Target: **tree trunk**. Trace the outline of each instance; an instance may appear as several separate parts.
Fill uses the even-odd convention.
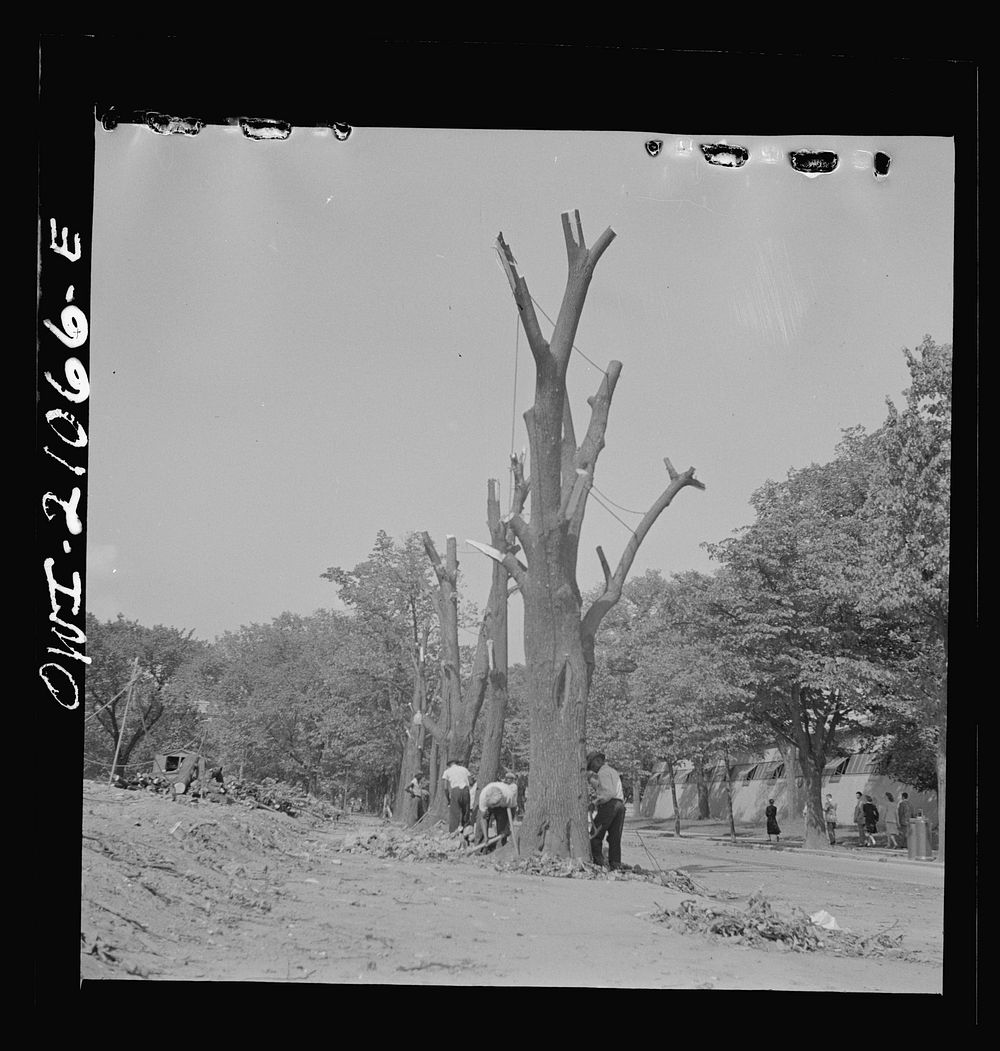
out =
[[[491,674],[489,687],[481,755],[477,776],[480,787],[499,779],[501,772],[501,755],[508,695],[506,670],[500,673],[498,661],[498,670]]]
[[[945,863],[946,765],[946,744],[947,722],[946,712],[942,712],[939,722],[939,729],[936,760],[937,774],[938,837],[937,842],[937,860]]]
[[[587,813],[588,794],[585,779],[586,709],[589,689],[587,668],[580,637],[579,607],[573,605],[573,587],[553,574],[553,587],[529,586],[525,591],[525,644],[530,713],[529,769],[532,786],[521,828],[521,852],[536,850],[560,856],[591,857]]]
[[[802,795],[797,782],[800,777],[797,746],[779,736],[777,744],[784,763],[785,799],[789,823],[797,819],[802,812]]]
[[[803,846],[810,848],[824,848],[829,846],[822,801],[822,782],[826,764],[826,750],[822,742],[815,739],[820,735],[812,735],[800,725],[796,728],[802,741],[796,749],[798,760],[798,769],[803,781],[803,790],[799,798],[804,801],[802,816],[804,832]],[[791,817],[799,817],[793,813]]]
[[[671,795],[673,807],[675,837],[681,838],[681,827],[675,777],[675,767],[672,759],[668,759],[668,766]]]
[[[423,760],[424,731],[422,721],[426,707],[426,690],[424,660],[427,636],[425,631],[424,645],[416,648],[414,659],[414,678],[410,712],[411,721],[408,728],[399,770],[394,811],[396,818],[408,828],[418,820],[419,802],[406,791],[413,778],[421,772]]]
[[[796,800],[804,799],[802,815],[804,831],[804,846],[811,848],[823,848],[829,846],[822,800],[823,777],[828,753],[833,744],[833,732],[839,718],[837,711],[809,709],[809,692],[803,687],[793,686],[785,702],[785,708],[790,718],[791,735],[794,739],[798,768],[803,780],[803,793]],[[790,810],[790,819],[798,819],[800,814]]]
[[[441,776],[446,766],[448,758],[437,738],[432,737],[429,765],[430,798],[425,813],[416,826],[421,829],[428,829],[440,821],[446,821],[448,816],[448,803],[445,783],[442,780]]]
[[[508,696],[508,588],[509,574],[503,564],[493,561],[492,579],[488,611],[490,618],[489,639],[491,643],[486,718],[478,777],[480,787],[500,778],[500,761]],[[507,531],[504,525],[503,534],[494,535],[491,521],[491,537],[494,547],[507,554],[514,545],[507,543]],[[502,541],[505,546],[501,547],[498,541]]]
[[[805,791],[804,838],[804,846],[812,848],[823,848],[829,846],[829,840],[826,828],[822,798],[822,778],[826,760],[821,758],[818,763],[815,757],[806,756],[801,765]]]
[[[733,800],[732,774],[728,748],[724,755],[727,799],[727,808],[730,827],[731,837],[734,843],[737,837],[736,832],[734,815]]]
[[[694,766],[697,785],[698,811],[698,820],[708,820],[711,816],[709,786],[706,780],[705,774],[704,761],[702,757],[697,757],[694,761]]]

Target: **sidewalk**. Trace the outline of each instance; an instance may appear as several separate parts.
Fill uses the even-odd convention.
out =
[[[770,842],[757,826],[736,826],[737,839],[733,840],[728,821],[711,820],[693,821],[681,819],[681,839],[703,840],[741,847],[779,852],[787,849],[810,854],[851,856],[910,861],[907,850],[884,847],[860,847],[855,838],[848,835],[834,846],[815,848],[804,848],[802,835],[782,835],[780,845]],[[625,820],[624,831],[672,838],[676,835],[673,818],[660,819],[629,816]],[[931,862],[914,860],[915,864],[927,864]]]

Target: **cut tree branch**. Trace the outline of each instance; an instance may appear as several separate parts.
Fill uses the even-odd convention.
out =
[[[694,467],[679,474],[667,457],[663,459],[671,482],[646,513],[629,540],[614,572],[606,582],[604,591],[593,603],[582,619],[582,629],[584,636],[594,637],[601,621],[606,614],[619,600],[624,583],[640,545],[658,517],[681,489],[689,486],[704,489],[704,484],[694,478]]]
[[[591,416],[586,434],[578,450],[575,462],[575,467],[592,468],[605,444],[605,435],[611,402],[622,368],[621,362],[612,360],[596,394],[587,399],[591,409]]]
[[[518,273],[516,261],[510,248],[500,232],[497,239],[501,262],[507,275],[533,357],[539,367],[550,361],[549,345],[542,335],[532,300],[525,281]]]
[[[511,469],[513,473],[513,493],[510,513],[502,520],[502,524],[512,533],[521,546],[529,563],[531,559],[531,536],[529,526],[522,516],[523,508],[530,490],[530,479],[525,479],[523,471],[524,460],[523,456],[511,455]],[[494,536],[494,524],[488,521],[492,536]],[[504,552],[514,555],[515,551]]]
[[[574,471],[577,454],[576,440],[568,392],[563,403],[563,421],[561,451],[562,496],[564,502],[575,485]]]
[[[511,458],[514,478],[514,485],[513,500],[511,510],[513,514],[521,514],[530,491],[530,479],[526,479],[524,474],[525,452],[518,456],[513,454]]]
[[[568,212],[561,214],[567,250],[568,270],[568,279],[550,343],[549,348],[561,378],[565,374],[590,281],[597,262],[616,235],[610,227],[602,233],[591,249],[586,248],[579,211],[574,211],[572,221]]]
[[[577,491],[564,505],[565,517],[570,523],[570,533],[578,537],[581,529],[586,506],[586,498],[592,483],[598,458],[605,445],[605,436],[611,402],[622,368],[621,362],[612,360],[596,394],[588,398],[588,404],[591,408],[591,416],[586,433],[574,459],[574,464],[578,477],[582,472],[585,477],[585,484],[581,487],[578,479]]]
[[[597,546],[596,550],[602,569],[606,588],[610,585],[611,581],[612,573],[608,562],[601,546]]]
[[[505,554],[487,545],[468,538],[467,542],[477,549],[505,567],[510,575],[519,583],[527,576],[527,568],[511,554]]]

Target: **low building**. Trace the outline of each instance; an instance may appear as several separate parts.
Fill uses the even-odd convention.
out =
[[[932,829],[938,825],[937,793],[933,791],[921,792],[880,772],[876,756],[870,753],[856,753],[827,762],[822,784],[823,799],[829,793],[837,804],[838,826],[852,826],[857,792],[871,796],[881,814],[886,804],[886,792],[892,792],[897,802],[902,791],[907,791],[915,815],[921,811]],[[779,824],[801,820],[801,813],[790,814],[784,763],[776,747],[760,757],[743,757],[731,767],[734,819],[739,824],[765,824],[764,811],[769,799],[775,799]],[[645,787],[638,808],[638,816],[650,818],[673,818],[674,812],[667,762],[659,762]],[[689,762],[675,767],[675,783],[679,815],[683,820],[696,820],[699,816],[697,772]],[[711,820],[728,820],[727,784],[724,764],[704,769]]]
[[[186,785],[196,779],[205,779],[208,772],[208,762],[200,753],[184,750],[179,750],[154,756],[152,775],[165,778],[170,783],[182,783]]]

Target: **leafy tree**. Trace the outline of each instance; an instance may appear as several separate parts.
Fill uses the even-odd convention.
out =
[[[826,841],[821,795],[823,769],[835,750],[838,732],[858,726],[872,705],[891,686],[892,678],[885,668],[887,656],[897,648],[891,624],[874,611],[862,612],[862,598],[867,582],[866,529],[860,512],[867,497],[867,477],[843,456],[829,464],[791,471],[783,483],[768,482],[752,495],[757,520],[723,543],[706,546],[724,568],[715,578],[713,604],[720,628],[741,660],[742,685],[750,692],[745,714],[750,723],[764,723],[792,753],[785,752],[788,781],[793,784],[797,758],[806,790],[806,845],[821,845]]]
[[[936,790],[938,786],[937,747],[939,738],[937,726],[917,723],[910,712],[899,711],[894,705],[893,710],[877,712],[878,734],[865,735],[862,739],[875,756],[880,768],[890,777],[912,786],[921,792]]]
[[[737,658],[726,650],[726,637],[714,624],[708,604],[713,579],[696,571],[676,574],[667,581],[658,571],[650,571],[626,584],[620,604],[609,614],[598,640],[598,666],[594,682],[593,724],[603,730],[609,754],[614,751],[620,761],[632,762],[637,795],[657,759],[665,760],[675,802],[675,831],[680,832],[673,773],[679,760],[691,760],[701,775],[704,816],[708,817],[704,768],[750,746],[748,727],[738,717],[743,694],[738,684]]]
[[[864,609],[896,619],[901,647],[896,657],[897,693],[905,699],[911,724],[932,731],[936,753],[940,856],[944,857],[946,782],[948,635],[949,622],[952,388],[952,346],[926,336],[916,350],[904,349],[911,383],[904,393],[905,406],[901,411],[887,398],[888,416],[882,427],[869,437],[860,428],[846,434],[842,454],[867,465],[871,482],[861,516],[868,541],[866,568],[868,585],[863,596]],[[904,731],[892,752],[898,765],[901,760],[901,745],[915,740]],[[918,753],[927,745],[928,733],[923,732]]]
[[[383,683],[385,700],[397,726],[401,748],[393,750],[399,754],[395,815],[409,826],[417,820],[417,802],[404,792],[412,777],[423,769],[425,738],[423,720],[429,709],[428,700],[433,694],[434,662],[438,641],[434,626],[433,582],[420,535],[411,532],[398,543],[380,530],[369,558],[348,570],[333,566],[320,576],[336,584],[340,598],[350,609],[372,656],[368,673]]]
[[[391,709],[384,704],[384,691],[368,677],[361,659],[365,649],[354,624],[346,615],[320,610],[310,618],[286,613],[266,625],[251,624],[216,641],[214,681],[208,692],[211,705],[213,741],[218,753],[238,776],[259,780],[269,777],[299,785],[308,792],[333,798],[360,789],[384,788],[398,747],[394,739],[396,728]]]
[[[193,633],[159,625],[148,628],[119,614],[116,619],[102,622],[89,613],[87,617],[87,653],[93,659],[86,676],[85,705],[87,713],[84,742],[84,776],[104,776],[111,768],[117,748],[118,757],[114,772],[122,776],[135,760],[146,762],[166,735],[194,729],[199,717],[184,672],[204,652],[205,644],[193,638]]]

